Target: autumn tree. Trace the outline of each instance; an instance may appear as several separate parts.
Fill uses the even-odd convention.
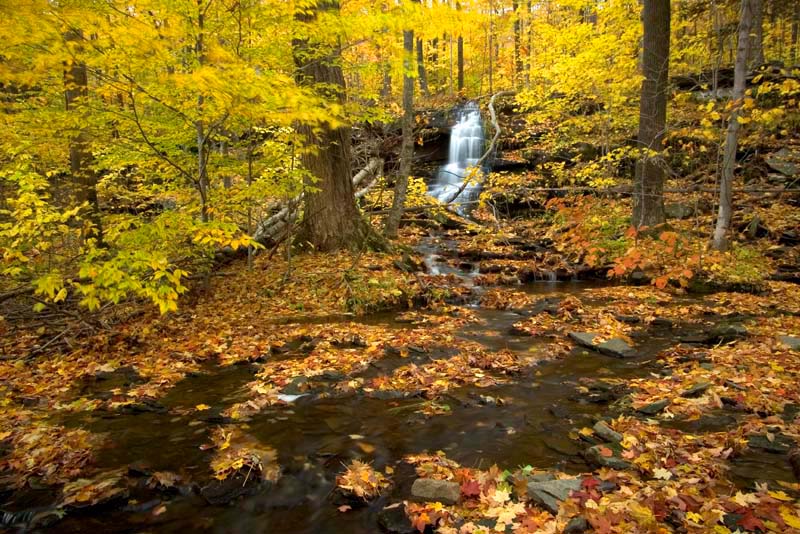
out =
[[[633,223],[637,227],[658,225],[664,222],[663,187],[665,173],[662,160],[658,154],[662,148],[662,143],[666,127],[667,92],[669,65],[670,20],[670,0],[645,0],[643,12],[644,35],[643,40],[642,69],[644,77],[641,90],[638,143],[643,150],[643,156],[637,164],[634,200]]]
[[[747,66],[750,47],[750,35],[756,8],[755,3],[759,0],[742,0],[741,6],[735,67],[733,92],[731,98],[731,111],[728,121],[719,187],[719,205],[717,219],[712,241],[712,248],[723,251],[729,247],[728,233],[732,217],[732,191],[739,137],[741,109],[744,103],[747,80]]]

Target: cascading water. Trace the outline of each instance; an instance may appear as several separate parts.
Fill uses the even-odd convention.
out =
[[[473,169],[484,152],[484,135],[479,108],[476,103],[470,102],[460,111],[457,122],[451,132],[448,163],[440,169],[436,181],[429,187],[429,194],[435,198],[444,202],[449,201],[461,187],[465,179],[469,178],[472,171],[480,173],[482,169]],[[475,198],[479,188],[477,183],[469,183],[458,196],[457,200],[464,201]]]

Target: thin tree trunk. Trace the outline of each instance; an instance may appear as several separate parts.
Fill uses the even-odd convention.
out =
[[[663,148],[662,144],[666,127],[666,113],[669,61],[670,21],[670,0],[645,0],[643,12],[644,29],[642,66],[644,77],[642,82],[639,121],[638,143],[645,152],[643,157],[637,163],[636,172],[633,219],[634,227],[651,226],[663,223],[665,219],[663,201],[664,168],[661,156],[657,155]]]
[[[92,167],[93,161],[90,144],[90,136],[86,128],[81,128],[77,134],[70,142],[69,148],[70,170],[75,182],[77,197],[78,201],[88,203],[89,209],[88,218],[94,228],[86,235],[102,240],[102,229],[97,191],[98,175]],[[80,102],[88,96],[88,71],[85,63],[77,59],[72,58],[64,75],[65,110],[79,112]],[[83,37],[76,31],[69,31],[65,36],[66,41],[79,41]]]
[[[381,92],[380,94],[382,99],[385,101],[390,99],[392,95],[392,87],[391,68],[388,62],[383,68],[383,82]]]
[[[753,40],[751,48],[752,52],[750,55],[753,61],[753,67],[759,67],[765,63],[765,59],[763,49],[763,0],[752,0],[753,18]]]
[[[516,85],[520,85],[520,78],[523,72],[523,64],[521,54],[521,32],[522,28],[521,23],[521,17],[518,0],[512,0],[512,6],[514,21],[513,25],[514,41],[514,60],[515,72],[514,80]]]
[[[208,204],[209,181],[207,168],[208,158],[208,154],[206,148],[206,135],[204,123],[202,118],[204,103],[204,99],[203,95],[199,95],[197,99],[197,106],[198,118],[195,123],[197,150],[198,180],[198,188],[201,199],[201,219],[204,223],[209,221]],[[198,3],[198,33],[195,45],[195,52],[201,69],[205,62],[204,31],[204,23],[205,13],[200,1]]]
[[[462,91],[464,88],[464,42],[463,37],[459,35],[457,42],[457,66],[458,92]]]
[[[405,206],[409,176],[411,172],[411,165],[413,157],[413,130],[414,120],[413,97],[414,91],[413,68],[413,52],[414,40],[413,31],[407,30],[403,32],[404,40],[403,116],[402,123],[402,141],[400,155],[400,163],[399,174],[396,179],[393,203],[385,223],[385,235],[389,238],[396,238],[400,221]]]
[[[424,58],[423,41],[421,38],[417,38],[416,41],[417,58],[418,80],[420,91],[423,95],[428,96],[429,94]]]
[[[798,42],[800,31],[800,2],[795,2],[792,18],[791,29],[790,61],[790,65],[794,66],[797,62],[797,54]]]
[[[373,234],[367,223],[361,216],[356,205],[351,177],[351,130],[349,126],[341,126],[334,128],[327,124],[315,124],[302,123],[295,126],[300,135],[305,138],[307,146],[315,149],[302,152],[301,161],[312,177],[305,182],[308,187],[304,195],[303,238],[314,248],[321,251],[331,251],[346,248],[357,248]],[[338,62],[340,54],[338,47],[331,50],[316,50],[307,40],[295,39],[293,43],[298,85],[317,86],[320,94],[344,105],[346,87],[342,70]],[[339,10],[338,0],[318,0],[314,11],[297,12],[296,19],[302,22],[311,23],[315,21],[317,11]]]
[[[727,249],[729,244],[727,236],[732,218],[732,190],[740,126],[739,121],[740,111],[745,97],[747,66],[750,44],[750,33],[755,11],[754,0],[742,0],[735,67],[733,92],[731,102],[733,107],[729,118],[724,149],[723,163],[720,181],[720,194],[718,215],[712,241],[712,248],[723,251]]]

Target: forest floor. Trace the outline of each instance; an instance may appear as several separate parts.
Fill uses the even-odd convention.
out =
[[[491,532],[800,532],[800,484],[789,463],[800,436],[800,285],[772,280],[749,292],[718,291],[699,296],[675,286],[530,281],[562,269],[578,269],[552,241],[540,246],[532,236],[554,221],[499,223],[487,233],[468,226],[432,232],[410,225],[402,230],[407,252],[258,257],[252,270],[236,261],[195,292],[178,312],[163,317],[132,305],[104,330],[89,336],[69,337],[39,351],[54,334],[43,329],[13,330],[5,323],[0,364],[0,465],[3,526],[51,526],[74,533],[92,525],[110,533],[135,525],[163,531],[217,527],[231,508],[239,514],[227,531],[247,531],[271,522],[273,532],[373,532],[378,521],[388,531]]]

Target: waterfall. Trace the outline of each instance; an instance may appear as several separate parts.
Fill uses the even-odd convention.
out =
[[[458,116],[458,120],[451,132],[448,163],[439,170],[436,180],[429,188],[429,195],[441,201],[447,201],[458,191],[463,182],[482,155],[484,150],[484,135],[479,108],[476,103],[470,102],[463,107]],[[478,184],[468,184],[457,198],[462,201],[471,199],[476,197],[478,190]],[[483,172],[480,168],[476,172]]]

